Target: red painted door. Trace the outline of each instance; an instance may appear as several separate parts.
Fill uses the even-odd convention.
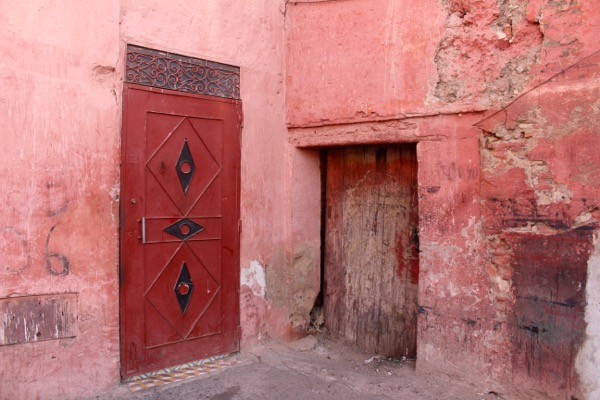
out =
[[[211,356],[229,353],[239,349],[238,333],[239,329],[239,179],[241,102],[233,100],[186,94],[127,84],[124,91],[123,152],[121,202],[121,344],[122,377],[127,377]]]

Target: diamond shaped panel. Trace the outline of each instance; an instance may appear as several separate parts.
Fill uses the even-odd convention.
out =
[[[185,240],[200,232],[204,231],[205,227],[196,223],[190,219],[184,218],[169,226],[164,229],[164,231],[178,238],[178,239]]]
[[[215,158],[210,152],[188,119],[185,119],[168,137],[147,162],[147,167],[171,200],[183,214],[187,214],[213,180],[219,174],[221,167]]]
[[[183,190],[186,195],[190,185],[194,174],[196,169],[194,161],[190,151],[188,143],[186,139],[181,150],[179,158],[176,165],[176,170]]]
[[[194,287],[185,261],[182,266],[180,274],[175,286],[173,290],[180,306],[182,314],[185,314],[186,311],[192,296]]]
[[[191,330],[218,293],[220,287],[218,282],[212,277],[201,262],[194,254],[187,245],[183,244],[145,294],[146,298],[152,305],[183,339],[187,338]]]

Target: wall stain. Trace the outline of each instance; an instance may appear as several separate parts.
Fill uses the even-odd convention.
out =
[[[24,233],[16,227],[12,226],[4,226],[0,228],[0,254],[2,254],[2,263],[0,266],[0,275],[19,275],[30,267],[30,255],[28,243]]]

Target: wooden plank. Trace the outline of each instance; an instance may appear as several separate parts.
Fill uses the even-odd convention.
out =
[[[381,169],[385,169],[385,161],[381,162],[378,159],[381,154],[384,158],[387,151],[386,147],[379,148],[367,147],[362,149],[362,160],[358,158],[355,169],[356,175],[361,181],[351,183],[353,187],[353,193],[347,192],[346,203],[351,208],[355,207],[359,209],[361,221],[356,221],[351,218],[346,219],[346,240],[347,252],[352,252],[351,271],[355,272],[358,299],[349,299],[358,306],[354,309],[353,317],[356,321],[356,343],[360,348],[377,350],[378,346],[380,310],[378,298],[381,294],[380,280],[377,275],[382,272],[382,259],[380,255],[381,233],[383,217],[381,210],[381,198],[382,184]],[[353,239],[360,236],[358,242]]]
[[[342,201],[343,205],[342,226],[342,246],[341,250],[345,269],[346,296],[342,300],[346,312],[342,321],[343,333],[346,338],[352,342],[356,342],[361,309],[360,304],[363,290],[362,286],[364,271],[361,267],[362,259],[361,255],[364,251],[365,227],[364,205],[361,200],[364,182],[368,177],[370,172],[365,166],[366,161],[363,147],[345,148],[343,164],[343,188]]]
[[[579,379],[575,366],[578,351],[585,339],[586,325],[585,319],[587,272],[588,260],[594,248],[594,227],[584,226],[554,235],[542,235],[514,233],[507,237],[514,253],[513,264],[514,269],[513,280],[515,298],[514,311],[508,322],[513,350],[513,370],[544,387],[548,393],[556,393],[556,398],[564,397],[564,389],[576,394],[579,388]]]
[[[11,298],[0,298],[0,314],[2,318],[2,328],[0,332],[0,345],[8,345],[52,340],[77,336],[77,293],[46,295]]]
[[[382,234],[383,241],[381,297],[384,301],[380,304],[382,318],[380,322],[379,339],[379,351],[385,354],[405,355],[412,358],[416,356],[416,339],[418,280],[418,254],[412,234],[418,227],[416,152],[409,147],[392,147],[388,153],[384,200],[386,224]]]
[[[326,185],[326,224],[325,247],[324,286],[324,312],[328,317],[329,329],[335,332],[339,331],[341,322],[345,313],[345,305],[340,301],[345,295],[346,284],[342,284],[345,278],[345,272],[341,250],[342,246],[342,236],[341,221],[343,210],[343,204],[341,196],[343,192],[343,149],[328,151]]]

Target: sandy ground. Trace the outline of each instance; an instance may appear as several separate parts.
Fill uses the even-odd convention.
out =
[[[309,337],[297,342],[283,345],[268,339],[251,350],[234,356],[241,363],[209,374],[164,386],[131,393],[126,386],[119,387],[113,394],[95,399],[117,400],[194,399],[227,400],[289,399],[300,400],[332,399],[355,400],[377,399],[428,400],[497,400],[502,398],[494,394],[478,393],[477,389],[453,382],[446,377],[416,374],[414,361],[386,359],[363,354],[344,344],[336,341],[324,334],[317,337]]]

